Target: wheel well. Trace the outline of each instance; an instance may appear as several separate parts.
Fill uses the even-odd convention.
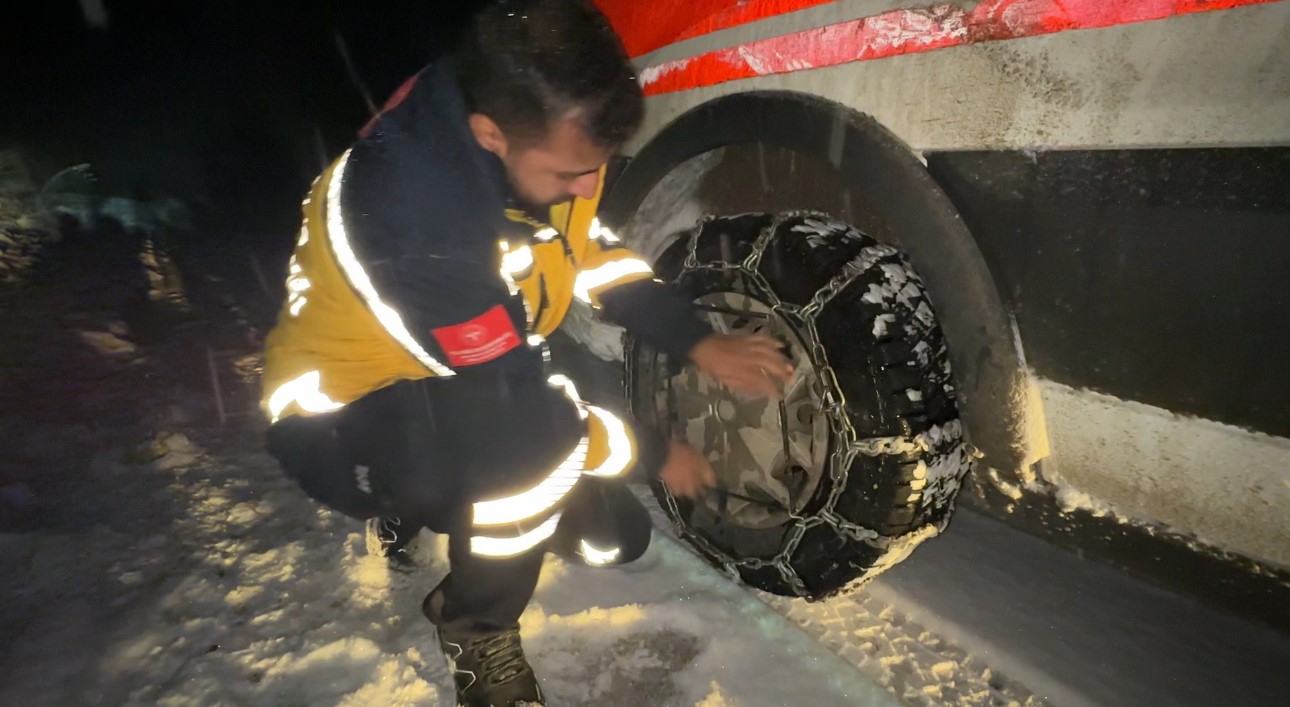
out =
[[[619,225],[631,245],[648,257],[657,257],[676,234],[691,227],[700,214],[813,209],[832,213],[882,241],[905,251],[926,285],[947,341],[959,396],[959,406],[969,438],[991,468],[1010,471],[1023,480],[1034,479],[1029,466],[1049,453],[1042,411],[1027,371],[1013,320],[978,247],[953,205],[914,153],[872,117],[809,94],[770,91],[733,94],[699,105],[674,120],[637,153],[615,181],[602,206],[605,220]]]

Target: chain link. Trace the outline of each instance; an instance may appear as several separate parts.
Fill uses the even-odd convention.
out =
[[[811,301],[803,310],[804,315],[812,319],[840,292],[859,276],[868,270],[882,258],[888,257],[898,254],[895,249],[885,245],[865,246],[857,256],[843,266],[842,270],[814,294]]]

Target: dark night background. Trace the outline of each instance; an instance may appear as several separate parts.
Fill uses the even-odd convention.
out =
[[[175,196],[189,203],[208,224],[228,233],[294,231],[300,200],[319,167],[322,151],[329,159],[342,150],[368,117],[368,106],[347,73],[335,36],[343,37],[358,73],[377,105],[436,53],[447,48],[471,12],[482,3],[402,0],[375,3],[352,0],[146,3],[105,0],[109,23],[105,31],[88,28],[77,0],[54,0],[0,11],[0,58],[0,147],[18,147],[41,179],[70,164],[90,163],[103,193],[141,198]]]

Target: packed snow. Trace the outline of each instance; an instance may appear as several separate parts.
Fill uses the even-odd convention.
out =
[[[867,586],[865,601],[887,606],[894,614],[967,653],[999,683],[1002,676],[1025,687],[1048,704],[1069,707],[1091,705],[1129,707],[1148,705],[1271,705],[1283,703],[1290,690],[1290,677],[1282,667],[1290,664],[1290,635],[1226,614],[1132,578],[1111,567],[1078,558],[1047,543],[962,508],[939,538],[924,544],[911,558]]]
[[[7,618],[18,631],[6,654],[2,704],[209,705],[454,705],[449,677],[430,624],[419,614],[419,601],[445,571],[443,539],[424,531],[415,551],[423,566],[412,574],[393,573],[382,559],[366,555],[359,524],[318,508],[290,485],[263,453],[249,449],[204,449],[179,433],[156,440],[161,457],[141,465],[100,457],[96,472],[114,481],[113,511],[145,521],[116,528],[112,518],[75,533],[7,534],[3,546],[8,566],[21,568],[9,595],[25,616]],[[527,650],[553,705],[895,705],[891,696],[765,605],[662,535],[643,559],[623,569],[597,570],[549,560],[535,600],[521,619]]]

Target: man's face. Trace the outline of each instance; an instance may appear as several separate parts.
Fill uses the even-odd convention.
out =
[[[592,198],[599,186],[599,171],[611,155],[610,151],[591,141],[575,119],[568,118],[556,123],[543,141],[536,143],[517,143],[498,136],[482,136],[476,131],[480,144],[503,159],[512,186],[519,197],[534,206],[545,206],[566,201],[573,197]]]

